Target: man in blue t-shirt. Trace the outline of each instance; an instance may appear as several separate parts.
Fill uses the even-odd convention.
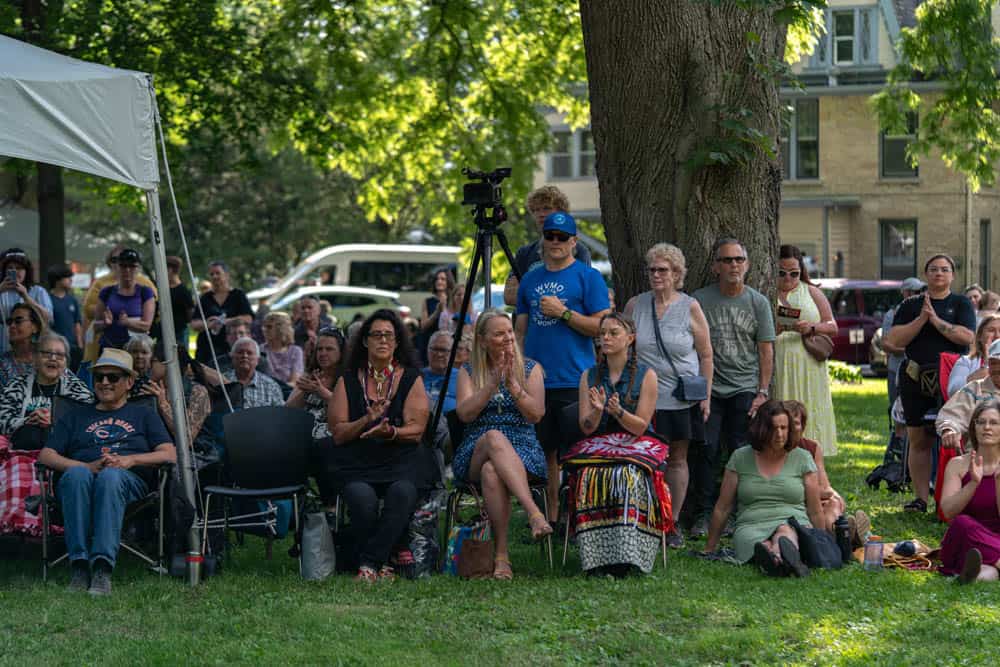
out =
[[[559,453],[567,447],[560,424],[563,409],[578,400],[578,388],[581,374],[596,363],[592,338],[598,335],[601,316],[610,311],[607,287],[600,273],[575,259],[574,252],[577,242],[575,220],[567,213],[555,212],[546,217],[543,227],[542,255],[544,264],[530,271],[524,276],[518,288],[515,330],[524,350],[525,357],[533,359],[542,365],[545,375],[545,415],[536,427],[539,441],[546,454],[548,466],[548,494],[549,520],[555,520],[558,511]]]
[[[39,462],[62,473],[57,487],[64,518],[65,539],[72,572],[69,590],[88,590],[93,595],[110,595],[111,577],[120,543],[120,535],[125,509],[128,504],[144,497],[148,491],[150,467],[175,462],[175,449],[159,415],[151,408],[127,404],[127,397],[136,377],[129,353],[107,347],[93,367],[94,390],[98,400],[97,405],[78,408],[58,420],[39,456]]]

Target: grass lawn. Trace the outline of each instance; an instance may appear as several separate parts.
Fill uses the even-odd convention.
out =
[[[780,664],[995,664],[1000,654],[1000,585],[961,587],[935,573],[865,572],[857,566],[834,572],[817,572],[807,580],[768,580],[750,568],[705,562],[672,551],[666,570],[659,563],[651,576],[617,581],[583,578],[573,554],[567,567],[550,574],[536,547],[523,545],[515,535],[515,582],[466,582],[447,577],[366,587],[340,575],[318,584],[300,581],[295,563],[278,547],[273,561],[264,561],[262,541],[249,537],[222,575],[193,590],[177,580],[152,576],[127,557],[116,576],[114,596],[96,600],[64,592],[68,569],[58,569],[47,585],[40,581],[40,567],[29,561],[0,562],[0,664],[158,664],[337,663],[480,664],[499,663]],[[885,382],[867,379],[862,385],[836,388],[835,399],[841,450],[827,464],[831,480],[852,507],[867,510],[877,532],[892,540],[916,537],[936,546],[944,528],[933,519],[902,514],[900,496],[867,490],[863,478],[881,459],[884,444]]]

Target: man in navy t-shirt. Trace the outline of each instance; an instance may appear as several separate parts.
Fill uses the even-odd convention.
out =
[[[144,497],[148,491],[149,466],[175,462],[175,449],[160,416],[151,408],[127,404],[127,396],[136,376],[129,353],[107,347],[93,367],[94,389],[99,403],[76,409],[59,419],[39,455],[39,462],[62,473],[57,487],[64,517],[65,539],[72,571],[70,590],[88,590],[93,595],[108,595],[111,591],[111,577],[120,543],[120,535],[125,508],[128,504]]]
[[[536,427],[539,440],[546,453],[548,465],[548,504],[551,520],[557,519],[558,506],[559,470],[558,459],[561,450],[567,446],[560,427],[560,417],[564,408],[578,400],[578,388],[581,374],[596,363],[592,338],[598,335],[601,316],[610,311],[607,287],[600,273],[575,259],[573,251],[577,244],[575,220],[568,213],[556,212],[546,217],[543,227],[543,265],[528,272],[523,278],[518,288],[515,330],[526,356],[541,364],[545,373],[546,407],[545,415]]]

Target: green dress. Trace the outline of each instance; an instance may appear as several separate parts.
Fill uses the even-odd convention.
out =
[[[796,448],[788,452],[784,465],[778,474],[769,479],[762,476],[758,470],[752,446],[744,446],[733,452],[726,469],[736,472],[739,477],[736,500],[739,511],[737,516],[733,541],[737,558],[741,563],[752,559],[755,544],[770,537],[777,528],[793,516],[804,526],[811,526],[806,510],[805,499],[804,474],[818,471],[811,455],[805,449]]]
[[[778,400],[799,400],[805,405],[808,413],[804,437],[820,442],[824,457],[834,456],[837,452],[837,433],[826,360],[820,363],[809,354],[803,344],[801,335],[794,331],[785,331],[777,335],[775,346],[773,397]],[[800,320],[818,324],[821,320],[818,308],[810,295],[808,285],[801,282],[787,296],[788,304],[801,310]]]

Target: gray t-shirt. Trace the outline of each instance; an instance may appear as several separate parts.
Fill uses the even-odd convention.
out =
[[[677,383],[677,375],[698,375],[700,368],[692,331],[690,313],[692,298],[682,292],[674,303],[670,304],[658,321],[654,317],[651,305],[653,296],[652,291],[637,295],[632,314],[636,329],[636,352],[638,361],[654,369],[658,381],[657,410],[679,410],[689,408],[693,403],[679,400],[673,396]],[[664,355],[658,343],[655,332],[656,325],[660,328],[663,345],[671,356],[676,372]]]
[[[700,304],[708,322],[713,351],[714,374],[712,394],[721,398],[744,392],[757,392],[759,379],[759,358],[757,344],[761,342],[773,342],[775,338],[775,328],[770,304],[766,297],[749,286],[745,286],[739,296],[727,297],[722,294],[717,283],[696,291],[693,296]]]

